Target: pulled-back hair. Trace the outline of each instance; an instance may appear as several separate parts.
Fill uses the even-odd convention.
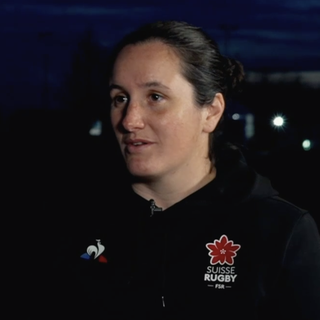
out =
[[[111,58],[110,68],[110,77],[112,73],[113,66],[119,53],[125,46],[154,41],[160,41],[169,46],[174,50],[180,59],[182,68],[182,74],[185,78],[194,88],[196,104],[201,107],[212,102],[217,93],[221,93],[226,101],[239,91],[244,77],[243,66],[237,61],[223,56],[220,52],[217,43],[206,33],[200,28],[189,24],[185,22],[175,21],[159,21],[144,25],[124,37],[115,48]],[[219,138],[222,132],[221,127],[223,116],[216,129],[210,134],[209,157],[214,160],[219,145]]]

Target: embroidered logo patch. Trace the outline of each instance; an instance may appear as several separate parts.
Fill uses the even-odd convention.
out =
[[[86,253],[82,254],[80,257],[84,259],[89,260],[90,260],[92,256],[95,261],[96,258],[99,262],[106,263],[107,263],[107,259],[101,254],[104,252],[105,248],[105,246],[101,244],[101,240],[100,239],[96,239],[97,243],[97,245],[91,245],[87,247]]]
[[[219,240],[216,240],[212,243],[207,243],[206,247],[209,251],[208,255],[210,256],[210,266],[208,266],[206,272],[204,276],[204,281],[209,282],[208,286],[214,287],[218,289],[222,289],[231,288],[237,277],[236,270],[234,266],[234,259],[237,255],[237,251],[242,247],[238,244],[236,244],[225,235],[222,235]]]
[[[229,241],[227,236],[226,235],[222,235],[219,240],[216,240],[212,243],[207,243],[206,246],[209,251],[210,251],[208,255],[212,257],[210,261],[211,265],[221,264],[222,265],[226,264],[230,266],[234,264],[234,258],[237,254],[236,253],[240,248],[242,246],[234,244],[232,240]]]

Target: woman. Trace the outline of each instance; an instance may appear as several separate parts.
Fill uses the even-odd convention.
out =
[[[73,310],[89,311],[104,318],[118,319],[206,319],[210,318],[237,319],[269,319],[277,313],[278,319],[320,319],[320,240],[317,228],[309,213],[281,199],[267,180],[248,167],[240,152],[235,147],[228,147],[219,140],[220,126],[228,99],[240,85],[243,78],[242,68],[240,64],[221,55],[215,42],[200,29],[182,22],[168,21],[145,25],[124,38],[116,48],[112,59],[110,76],[111,124],[129,174],[129,180],[122,180],[114,187],[110,196],[104,195],[100,206],[101,216],[89,219],[93,223],[83,229],[79,239],[75,237],[66,254],[73,264],[62,285],[68,297],[76,297]],[[71,307],[70,298],[66,304]]]
[[[148,41],[138,44],[127,45],[120,52],[115,62],[110,84],[110,92],[112,101],[111,112],[112,124],[129,172],[136,178],[132,185],[134,191],[145,199],[155,198],[157,204],[166,209],[213,180],[216,174],[216,170],[209,155],[209,135],[216,127],[223,113],[225,105],[223,94],[211,88],[210,96],[198,96],[191,81],[183,75],[184,65],[177,50],[161,41],[157,40]],[[194,70],[189,70],[190,76],[195,78]],[[203,66],[208,70],[211,66]]]

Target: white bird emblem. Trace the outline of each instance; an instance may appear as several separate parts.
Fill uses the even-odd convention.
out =
[[[95,259],[101,255],[104,251],[105,250],[105,246],[102,245],[100,239],[96,239],[97,243],[97,246],[93,245],[88,246],[87,251],[87,253],[90,257],[93,253],[94,255],[94,259]]]

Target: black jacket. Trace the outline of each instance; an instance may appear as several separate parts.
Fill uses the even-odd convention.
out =
[[[50,258],[40,265],[38,276],[34,276],[38,283],[37,294],[28,305],[30,312],[40,305],[48,314],[73,318],[108,319],[255,319],[260,320],[274,318],[296,320],[320,320],[320,238],[316,224],[309,213],[280,198],[267,179],[259,175],[249,167],[236,151],[229,151],[218,168],[217,178],[201,189],[164,211],[157,210],[153,203],[138,196],[124,183],[114,189],[82,199],[80,208],[74,208],[73,219],[61,221],[55,235],[54,248],[50,249]],[[79,211],[86,212],[80,217]]]

